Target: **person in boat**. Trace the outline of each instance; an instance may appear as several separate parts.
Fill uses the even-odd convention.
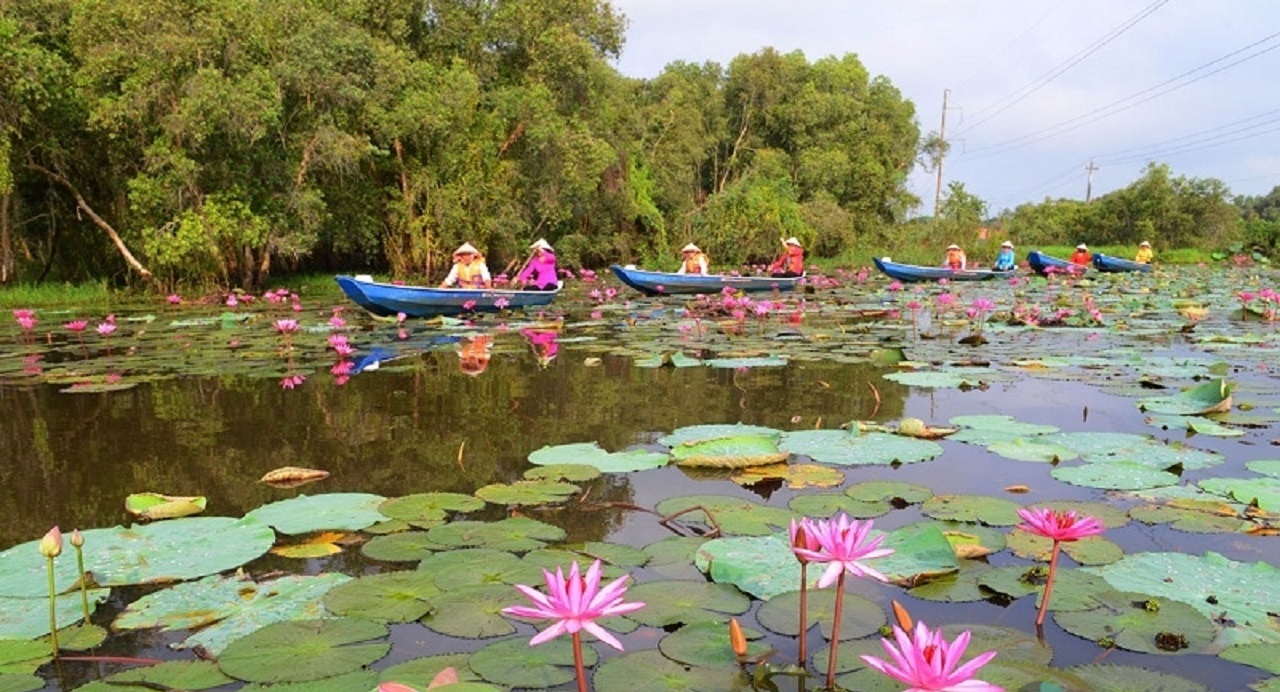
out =
[[[457,352],[459,359],[459,367],[461,372],[469,376],[476,376],[484,372],[490,362],[493,336],[481,334],[461,342]]]
[[[1140,244],[1134,262],[1145,264],[1150,264],[1153,259],[1153,251],[1149,242],[1143,240]]]
[[[556,356],[558,352],[558,331],[554,329],[544,329],[526,328],[521,330],[521,334],[527,339],[540,367],[545,368]]]
[[[440,286],[444,287],[475,288],[489,288],[491,284],[491,277],[483,257],[477,249],[469,243],[465,243],[453,252],[453,266]]]
[[[1078,266],[1087,266],[1092,262],[1092,257],[1088,250],[1087,245],[1081,242],[1076,248],[1075,252],[1071,255],[1070,260],[1071,263]]]
[[[947,247],[946,255],[943,264],[944,267],[948,267],[953,270],[964,270],[967,266],[967,258],[963,250],[957,244],[952,244]]]
[[[768,270],[773,277],[780,278],[796,278],[804,275],[804,250],[802,245],[796,237],[790,237],[785,240],[783,253],[769,265]]]
[[[693,243],[689,243],[681,249],[682,255],[682,261],[677,273],[680,274],[700,274],[704,275],[709,273],[709,261],[706,255]]]
[[[533,253],[523,268],[515,278],[515,284],[519,287],[529,290],[548,291],[555,290],[560,286],[557,274],[556,258],[552,246],[544,239],[538,239],[530,247]]]
[[[1009,271],[1015,268],[1016,262],[1013,243],[1007,240],[1001,244],[999,252],[992,268],[997,271]]]

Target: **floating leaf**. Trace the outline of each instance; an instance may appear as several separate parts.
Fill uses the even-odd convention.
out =
[[[882,375],[884,379],[891,380],[903,385],[924,388],[957,388],[974,384],[978,382],[969,380],[957,374],[949,372],[927,371],[910,371],[906,372],[895,372]]]
[[[1137,667],[1103,664],[1087,664],[1070,667],[1067,672],[1084,680],[1090,689],[1099,692],[1209,692],[1209,688],[1190,680],[1178,676]]]
[[[921,503],[933,495],[933,491],[925,486],[899,481],[865,481],[852,485],[845,490],[845,494],[854,500],[869,501],[876,501],[881,500],[902,506]]]
[[[259,481],[277,488],[293,488],[328,478],[331,474],[327,471],[291,466],[286,466],[268,472]]]
[[[611,453],[604,450],[596,442],[568,444],[541,448],[531,453],[528,458],[530,463],[541,466],[563,465],[567,464],[592,466],[604,473],[623,473],[660,468],[669,465],[670,459],[668,454],[640,449]]]
[[[207,501],[205,497],[189,497],[171,496],[148,492],[144,493],[131,494],[126,498],[125,507],[128,512],[142,519],[150,520],[171,519],[194,515],[204,511]]]
[[[430,612],[431,607],[428,601],[441,593],[432,574],[418,571],[408,571],[366,575],[339,585],[328,591],[324,597],[324,607],[337,616],[359,617],[388,622],[402,623],[415,620]]]
[[[700,581],[662,580],[633,585],[628,591],[626,599],[645,603],[645,607],[627,614],[626,618],[651,627],[666,627],[678,624],[689,625],[702,622],[727,623],[729,615],[739,615],[747,611],[750,606],[750,599],[731,585]]]
[[[843,483],[845,477],[840,471],[826,467],[809,464],[774,464],[769,466],[749,467],[732,476],[731,480],[739,485],[750,486],[769,480],[783,481],[788,489],[797,490],[811,487],[824,488],[837,487]]]
[[[1061,543],[1061,550],[1081,565],[1099,565],[1114,562],[1124,555],[1123,549],[1113,542],[1101,536],[1091,536],[1075,541]],[[1010,549],[1014,554],[1024,558],[1047,562],[1050,558],[1053,541],[1047,538],[1021,530],[1015,530],[1009,533],[1008,544]]]
[[[587,481],[600,477],[602,473],[600,469],[594,466],[586,464],[555,464],[528,469],[523,474],[524,478],[530,480],[560,480],[575,483]]]
[[[1115,462],[1085,464],[1080,466],[1055,468],[1051,473],[1053,477],[1061,481],[1084,487],[1118,490],[1134,490],[1173,485],[1179,482],[1179,475],[1153,468],[1140,463],[1128,461],[1113,461]]]
[[[475,652],[468,661],[471,669],[485,680],[508,689],[514,688],[541,689],[560,686],[575,679],[573,647],[566,636],[536,646],[530,646],[524,639],[513,639],[493,643]],[[597,655],[592,647],[583,646],[584,666],[595,666]]]
[[[284,535],[296,535],[325,530],[357,531],[386,519],[378,510],[378,506],[386,499],[381,496],[363,493],[333,493],[313,496],[304,495],[264,505],[246,514],[246,518],[254,518],[270,525]]]
[[[670,447],[692,442],[704,442],[722,438],[744,436],[761,436],[772,437],[776,440],[782,435],[781,431],[768,427],[738,424],[710,424],[689,426],[678,429],[667,435],[659,438],[658,443]]]
[[[481,510],[485,505],[484,501],[473,496],[446,492],[430,492],[413,494],[387,500],[378,507],[379,512],[387,517],[404,521],[421,528],[430,528],[444,523],[448,518],[450,512],[464,513]]]
[[[862,638],[878,632],[887,622],[885,612],[881,605],[865,597],[852,593],[846,593],[843,598],[840,634],[842,640]],[[756,616],[760,625],[773,632],[792,637],[799,636],[799,590],[794,590],[778,594],[761,605]],[[809,627],[820,626],[823,637],[830,640],[835,611],[835,593],[833,589],[812,589],[807,595],[807,617],[806,622]],[[822,565],[811,565],[809,573],[821,573]],[[793,586],[798,587],[798,578]]]
[[[404,532],[374,537],[362,546],[361,551],[364,555],[372,559],[393,562],[412,562],[422,560],[436,551],[449,549],[448,547],[431,540],[426,531],[404,531]]]
[[[1005,458],[1023,461],[1031,461],[1056,463],[1072,459],[1077,456],[1075,452],[1063,446],[1041,442],[1037,437],[1016,439],[995,442],[988,446],[988,450]]]
[[[1232,403],[1231,393],[1234,386],[1220,379],[1210,381],[1185,390],[1172,397],[1157,397],[1141,399],[1137,403],[1138,407],[1145,412],[1161,414],[1188,415],[1201,415],[1230,410]]]
[[[1021,521],[1016,511],[1022,506],[1006,499],[987,496],[965,495],[936,495],[924,501],[920,510],[927,516],[942,520],[977,522],[992,526],[1013,526]]]
[[[319,680],[270,684],[261,684],[257,683],[245,685],[240,692],[367,692],[374,686],[378,684],[378,675],[375,671],[364,669],[329,677]],[[466,692],[464,689],[456,692]]]
[[[1119,461],[1138,463],[1151,468],[1169,470],[1179,467],[1186,470],[1201,470],[1222,464],[1224,460],[1222,454],[1190,447],[1177,443],[1164,445],[1153,440],[1131,446],[1114,449],[1104,452],[1084,455],[1083,460],[1089,463],[1111,463]]]
[[[666,517],[674,517],[682,523],[700,522],[710,526],[717,525],[724,534],[739,535],[769,535],[781,528],[788,526],[793,516],[791,512],[778,508],[764,506],[750,500],[718,495],[695,495],[668,498],[657,505],[656,511]]]
[[[923,420],[916,418],[905,418],[900,421],[895,433],[899,435],[923,439],[939,439],[957,432],[958,428],[929,427]]]
[[[828,518],[842,512],[851,518],[864,519],[877,517],[889,513],[893,507],[886,501],[859,501],[840,493],[820,493],[795,496],[789,501],[788,507],[798,515],[813,518]]]
[[[518,591],[507,585],[488,584],[478,586],[460,587],[446,592],[430,600],[431,612],[421,619],[422,624],[434,631],[450,636],[471,639],[491,638],[513,633],[516,629],[501,613],[501,609],[520,602],[521,597]]]
[[[703,622],[685,626],[663,637],[658,643],[659,650],[670,659],[691,666],[735,666],[739,659],[734,653],[730,640],[730,627],[722,623]],[[759,632],[748,628],[741,630],[744,635],[746,651],[744,657],[750,659],[765,653],[770,648],[766,642],[759,641],[763,635]]]
[[[295,682],[317,680],[350,672],[381,659],[390,649],[390,643],[371,641],[386,637],[388,633],[386,625],[363,619],[344,618],[338,619],[280,622],[268,625],[229,644],[217,661],[223,673],[245,681],[266,683]]]
[[[629,653],[611,658],[600,665],[591,678],[595,692],[633,692],[637,690],[684,690],[704,692],[750,689],[750,680],[747,674],[736,666],[718,666],[714,667],[690,666],[670,660],[655,649]]]
[[[447,668],[452,668],[457,673],[459,684],[479,682],[480,678],[469,668],[470,653],[460,654],[455,653],[420,657],[391,666],[381,671],[379,678],[379,682],[396,682],[422,689],[425,681],[430,681]]]
[[[18,674],[33,673],[42,665],[52,659],[49,644],[42,641],[10,639],[0,639],[0,674]]]
[[[725,437],[702,441],[693,441],[681,443],[672,448],[672,456],[676,464],[682,466],[738,469],[747,467],[767,465],[785,461],[789,455],[779,450],[775,435],[741,435],[732,437]]]
[[[1026,436],[1041,435],[1058,432],[1058,426],[1028,423],[1016,420],[1013,416],[1003,415],[963,415],[954,417],[949,420],[952,425],[961,426],[975,430],[988,430],[995,431],[1003,435],[1018,436]]]
[[[524,480],[509,484],[498,483],[485,486],[476,490],[476,497],[493,504],[510,505],[528,505],[555,504],[564,502],[571,496],[580,491],[579,487],[570,483],[548,480]]]
[[[439,589],[452,590],[471,586],[488,585],[507,585],[521,583],[539,583],[542,579],[541,571],[513,553],[485,548],[467,548],[438,553],[424,560],[418,567],[419,571],[430,575]]]
[[[1263,670],[1271,674],[1280,675],[1280,644],[1273,643],[1265,644],[1249,644],[1233,646],[1225,649],[1218,654],[1222,659],[1252,666]]]
[[[547,542],[563,540],[566,534],[564,530],[553,525],[527,518],[519,517],[504,519],[496,522],[456,521],[429,529],[428,538],[436,543],[449,547],[480,547],[511,551],[526,551],[543,547]]]
[[[890,434],[873,432],[860,435],[838,430],[814,430],[787,433],[779,446],[781,450],[799,455],[806,455],[818,462],[843,466],[852,465],[910,463],[928,460],[940,455],[943,450],[938,443],[928,440],[921,440]]]
[[[1269,512],[1280,512],[1280,479],[1270,478],[1211,478],[1200,481],[1199,486],[1207,491],[1232,498],[1244,504],[1250,504]]]
[[[1146,417],[1145,423],[1168,430],[1187,430],[1197,434],[1219,437],[1239,437],[1245,434],[1243,430],[1229,427],[1203,417],[1195,416],[1180,416],[1168,414],[1157,414]]]
[[[233,679],[224,674],[213,661],[167,661],[162,663],[120,672],[105,678],[109,689],[119,689],[118,685],[131,682],[146,683],[146,688],[159,689],[204,690],[222,686],[231,683]]]
[[[285,545],[279,545],[271,549],[272,554],[298,559],[317,558],[339,553],[343,550],[336,544],[350,535],[339,532],[322,532],[300,543]]]
[[[1109,638],[1119,648],[1146,653],[1195,653],[1203,651],[1214,638],[1215,624],[1191,606],[1181,602],[1149,598],[1143,594],[1115,591],[1098,595],[1098,608],[1080,611],[1055,611],[1054,620],[1067,631],[1091,641]]]
[[[0,639],[31,639],[46,635],[50,632],[50,604],[47,596],[43,598],[24,598],[0,597]],[[56,597],[54,606],[58,622],[60,627],[79,621],[83,616],[79,590]],[[109,589],[92,589],[88,592],[91,614],[97,609],[97,605],[106,600],[109,593]]]

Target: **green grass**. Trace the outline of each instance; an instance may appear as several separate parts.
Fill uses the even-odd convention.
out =
[[[26,309],[75,306],[108,308],[119,300],[120,292],[113,290],[104,282],[78,284],[58,283],[20,284],[0,287],[0,308],[11,309]]]

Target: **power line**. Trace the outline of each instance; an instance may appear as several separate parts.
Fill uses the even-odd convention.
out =
[[[975,112],[976,117],[993,108],[997,109],[961,130],[960,134],[965,134],[970,132],[999,115],[1036,92],[1067,71],[1123,34],[1166,4],[1168,0],[1157,0],[1123,22],[1083,49],[1044,73],[1031,82],[992,104]]]

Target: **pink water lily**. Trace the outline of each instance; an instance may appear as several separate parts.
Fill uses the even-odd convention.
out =
[[[108,336],[114,332],[118,327],[113,322],[104,322],[99,324],[96,328],[97,333],[104,336]]]
[[[288,319],[275,320],[274,326],[277,331],[282,334],[289,334],[297,332],[299,329],[299,325],[296,320]]]
[[[1105,527],[1094,517],[1087,515],[1080,515],[1071,510],[1061,512],[1047,508],[1022,508],[1017,511],[1024,522],[1016,527],[1021,530],[1050,539],[1053,543],[1045,587],[1036,621],[1037,628],[1042,626],[1047,613],[1055,577],[1062,542],[1072,542],[1102,533]]]
[[[884,539],[884,535],[869,537],[874,522],[852,520],[842,513],[833,519],[811,522],[809,526],[813,539],[820,545],[817,551],[793,547],[793,552],[799,557],[814,562],[827,563],[827,567],[817,585],[822,589],[834,584],[845,571],[858,577],[869,576],[880,581],[889,581],[885,575],[866,565],[861,561],[891,555],[892,549],[878,548]]]
[[[979,669],[996,656],[995,650],[982,653],[966,663],[960,664],[971,635],[967,630],[959,635],[949,644],[939,630],[931,630],[922,622],[917,622],[913,633],[909,634],[896,624],[893,629],[897,646],[885,639],[881,643],[893,662],[866,655],[861,657],[871,668],[910,686],[905,692],[1003,692],[1003,688],[974,678]]]
[[[83,332],[88,327],[88,321],[82,319],[80,320],[74,320],[64,324],[64,327],[70,331],[77,333]]]

